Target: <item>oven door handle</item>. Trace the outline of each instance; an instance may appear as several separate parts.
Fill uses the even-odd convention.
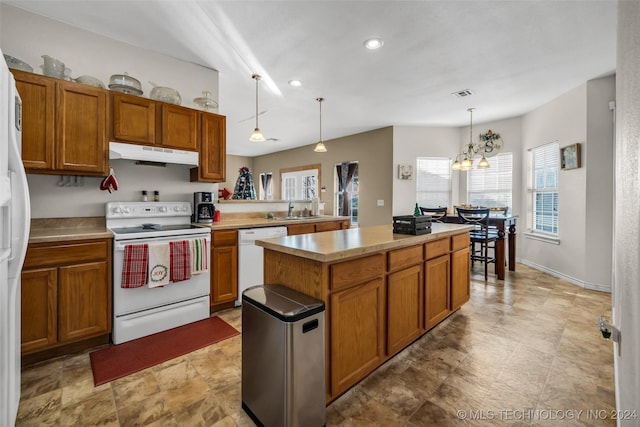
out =
[[[172,241],[195,240],[194,238],[188,239],[180,239],[172,238],[174,239],[160,240],[161,239],[155,240],[149,240],[142,242],[114,242],[113,248],[114,252],[124,252],[125,247],[126,245],[135,244],[148,243],[146,244],[163,243],[168,243]],[[211,241],[211,240],[208,234],[205,238],[209,246]]]

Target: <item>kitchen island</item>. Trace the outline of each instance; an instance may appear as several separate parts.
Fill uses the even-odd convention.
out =
[[[382,364],[459,308],[469,299],[469,225],[434,223],[430,234],[416,236],[393,234],[391,225],[356,228],[344,230],[284,237],[257,241],[257,245],[264,247],[264,283],[281,284],[324,301],[326,308],[326,401],[331,402]]]

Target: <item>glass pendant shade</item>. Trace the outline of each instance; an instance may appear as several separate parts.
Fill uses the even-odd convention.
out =
[[[249,140],[251,142],[263,142],[266,140],[261,131],[259,128],[255,128]]]
[[[477,166],[478,169],[485,169],[490,168],[490,165],[484,155],[483,155]]]
[[[466,158],[461,162],[460,170],[467,171],[471,169],[472,167],[472,162],[470,159]]]
[[[456,159],[452,166],[452,170],[459,170],[461,169],[461,165],[459,161],[457,160]]]
[[[327,150],[323,142],[318,142],[314,148],[314,152],[327,152]]]

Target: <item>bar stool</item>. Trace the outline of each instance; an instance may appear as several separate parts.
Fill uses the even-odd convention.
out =
[[[490,209],[468,209],[458,208],[457,211],[458,218],[460,223],[470,224],[475,227],[470,232],[471,265],[476,261],[484,263],[485,281],[488,277],[488,263],[496,263],[495,252],[496,243],[498,236],[497,232],[490,231],[489,224]],[[489,257],[489,249],[493,249],[493,255]],[[475,247],[479,244],[479,250]]]

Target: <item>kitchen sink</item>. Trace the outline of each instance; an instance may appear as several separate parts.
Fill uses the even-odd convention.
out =
[[[287,217],[276,217],[273,219],[280,220],[304,220],[309,219],[316,218],[316,216],[291,216]]]

